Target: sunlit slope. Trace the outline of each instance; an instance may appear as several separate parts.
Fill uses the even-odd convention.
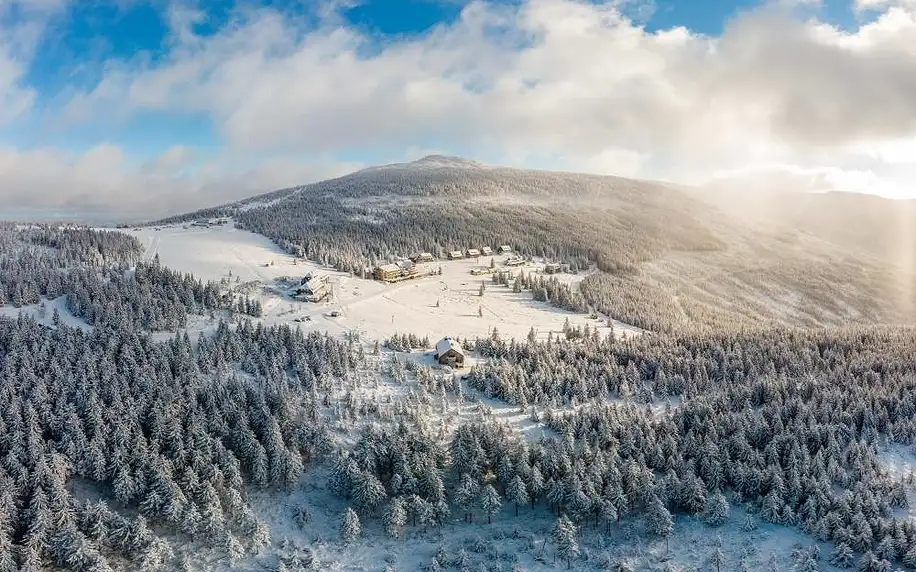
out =
[[[238,224],[316,260],[356,273],[380,261],[422,250],[442,254],[452,250],[508,243],[521,253],[565,261],[580,269],[597,268],[601,271],[582,282],[583,293],[594,306],[626,322],[658,331],[781,323],[807,326],[840,325],[851,323],[909,323],[914,319],[911,268],[886,254],[888,240],[882,232],[843,232],[854,209],[843,204],[844,197],[802,195],[791,207],[727,201],[654,182],[581,174],[491,167],[460,158],[433,156],[415,162],[370,168],[343,177],[273,193],[173,219],[182,220],[217,214],[234,216]]]

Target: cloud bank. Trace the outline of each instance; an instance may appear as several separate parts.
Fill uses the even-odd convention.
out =
[[[812,2],[773,2],[734,16],[716,38],[677,28],[652,32],[627,18],[620,3],[569,0],[525,0],[513,6],[477,1],[465,6],[458,20],[415,37],[379,40],[329,12],[316,23],[269,8],[240,7],[217,34],[198,35],[193,24],[202,15],[181,4],[170,5],[168,52],[156,60],[145,55],[105,61],[97,83],[63,90],[48,121],[63,132],[117,125],[151,113],[177,122],[205,116],[218,137],[219,148],[200,159],[180,141],[159,156],[138,158],[103,141],[85,150],[62,152],[51,142],[34,150],[10,147],[0,152],[0,197],[15,204],[99,203],[148,205],[165,212],[337,174],[355,164],[341,159],[359,154],[403,161],[410,149],[431,147],[496,162],[664,179],[695,184],[769,180],[781,186],[828,187],[897,196],[916,195],[916,127],[916,3],[906,0],[853,0],[865,23],[850,32],[821,21]],[[31,112],[36,91],[23,80],[29,61],[28,39],[25,48],[0,44],[0,123],[20,119]],[[249,170],[236,167],[240,157],[260,157]],[[31,23],[34,33],[47,13],[41,13]]]

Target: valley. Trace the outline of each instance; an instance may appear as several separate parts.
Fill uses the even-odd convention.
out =
[[[907,266],[816,228],[788,235],[759,222],[751,228],[688,193],[646,181],[498,168],[455,158],[431,157],[414,163],[387,166],[148,224],[115,229],[65,225],[0,225],[0,482],[0,570],[249,570],[596,570],[676,572],[721,570],[883,571],[916,567],[916,453],[916,333],[910,325]],[[449,336],[462,359],[452,367],[438,363],[435,346]],[[511,245],[512,252],[481,257],[467,249]],[[424,251],[432,257],[411,267],[403,257]]]

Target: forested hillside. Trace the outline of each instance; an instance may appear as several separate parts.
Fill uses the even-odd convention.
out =
[[[238,225],[271,238],[285,249],[357,274],[377,263],[424,250],[441,256],[453,249],[509,244],[522,254],[569,262],[575,270],[598,269],[601,273],[582,286],[586,301],[617,319],[657,331],[683,331],[731,326],[759,326],[774,323],[811,326],[882,323],[911,323],[916,315],[913,267],[885,255],[890,233],[872,216],[856,226],[844,196],[781,197],[781,207],[754,209],[755,223],[735,214],[741,190],[735,189],[721,209],[706,195],[663,184],[609,177],[491,167],[463,159],[433,156],[411,163],[369,168],[337,179],[276,192],[231,205],[170,219],[174,222],[213,214],[233,215]],[[880,205],[864,212],[888,212],[887,199],[871,199]]]
[[[156,342],[143,321],[152,306],[163,320],[229,303],[217,286],[142,260],[139,244],[121,233],[74,228],[6,226],[2,233],[3,288],[15,296],[66,296],[77,313],[84,288],[118,311],[105,315],[83,312],[91,330],[0,316],[0,570],[322,570],[384,565],[390,570],[547,568],[684,570],[713,563],[724,570],[833,570],[853,567],[870,572],[916,567],[916,524],[910,512],[914,477],[890,470],[884,456],[894,447],[910,450],[916,441],[916,335],[913,328],[878,326],[813,329],[764,322],[750,329],[740,317],[688,333],[665,333],[665,307],[655,299],[659,331],[619,339],[576,327],[544,339],[506,340],[498,332],[464,343],[475,363],[461,375],[431,367],[419,354],[393,352],[424,344],[425,332],[394,338],[385,349],[351,331],[339,337],[237,317],[194,339],[184,333]],[[604,287],[587,281],[578,293],[556,280],[528,274],[511,286],[568,307],[587,305],[593,287],[606,294],[627,284]],[[754,530],[766,526],[797,539],[793,551],[760,553]],[[708,541],[706,553],[684,538],[700,529],[723,535],[735,542]],[[621,275],[598,273],[586,280],[626,280]],[[643,306],[632,293],[635,317]]]
[[[42,225],[20,226],[0,223],[0,305],[7,304],[20,307],[63,296],[70,313],[92,325],[111,327],[127,327],[139,331],[163,330],[172,331],[186,324],[189,315],[237,307],[237,299],[225,288],[213,283],[206,284],[189,275],[183,275],[160,265],[158,259],[142,260],[143,247],[134,239],[122,233],[93,230],[77,226],[57,227]],[[250,313],[258,314],[257,304],[249,303]]]

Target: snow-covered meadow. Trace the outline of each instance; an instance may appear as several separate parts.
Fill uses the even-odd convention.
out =
[[[53,326],[55,311],[61,324],[71,327],[76,327],[87,331],[92,327],[83,320],[73,315],[68,308],[65,295],[51,300],[46,299],[37,304],[31,304],[18,308],[14,306],[6,306],[0,305],[0,316],[15,318],[19,315],[23,314],[32,318],[42,325]]]
[[[146,258],[157,256],[164,265],[183,272],[189,272],[204,280],[226,280],[237,289],[243,285],[247,293],[261,300],[266,324],[295,323],[305,330],[326,331],[335,335],[357,330],[365,341],[383,340],[395,333],[414,333],[434,339],[448,335],[469,338],[488,336],[495,327],[505,337],[525,338],[533,327],[540,339],[560,334],[567,320],[572,327],[588,325],[604,336],[609,332],[605,320],[565,311],[533,300],[530,292],[513,293],[510,288],[493,284],[488,275],[476,276],[471,274],[472,269],[489,265],[489,257],[429,263],[430,270],[443,269],[441,274],[390,284],[342,273],[290,255],[263,236],[234,228],[231,223],[223,226],[201,227],[175,225],[127,230],[146,246]],[[329,275],[332,286],[333,298],[317,303],[292,300],[275,286],[276,281],[286,277],[297,280],[309,273]],[[639,329],[617,322],[613,328],[618,335],[635,335]],[[580,281],[585,275],[557,274],[558,279],[571,283]],[[203,332],[213,324],[198,320],[188,329]],[[525,273],[538,272],[544,265],[533,263],[521,268]],[[480,296],[481,282],[485,285],[484,295]],[[332,311],[340,312],[338,317],[330,317]],[[505,257],[495,256],[498,265]]]

